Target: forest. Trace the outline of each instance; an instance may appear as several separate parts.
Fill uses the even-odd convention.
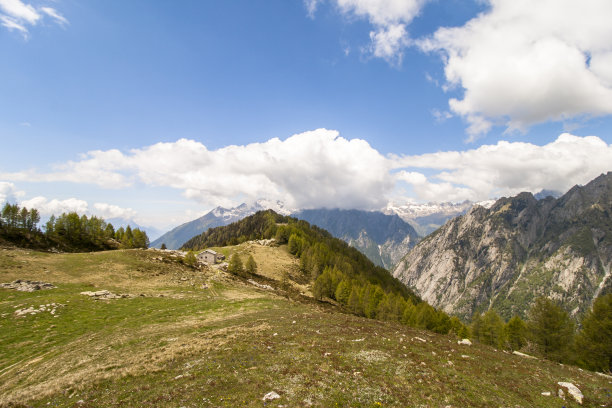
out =
[[[64,213],[56,218],[53,214],[45,224],[44,231],[39,228],[40,214],[37,209],[28,209],[15,204],[6,203],[0,214],[0,238],[17,246],[48,250],[53,249],[70,252],[93,251],[116,249],[147,248],[149,244],[149,240],[145,231],[136,228],[132,229],[129,225],[125,228],[121,227],[116,230],[113,225],[96,216],[79,215],[75,212]]]

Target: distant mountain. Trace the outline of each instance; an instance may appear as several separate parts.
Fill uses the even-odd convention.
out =
[[[292,216],[306,221],[328,231],[335,237],[341,239],[362,252],[375,264],[390,269],[415,245],[419,238],[414,228],[396,215],[386,215],[380,212],[375,212],[355,210],[325,209],[312,209],[310,210],[303,210],[292,214]]]
[[[538,201],[531,193],[522,193],[514,197],[500,199],[489,209],[476,205],[466,214],[449,221],[441,228],[424,239],[412,249],[393,271],[394,276],[416,290],[420,296],[431,304],[453,314],[468,317],[474,312],[493,308],[506,317],[515,314],[523,315],[537,296],[545,296],[558,300],[576,317],[585,312],[597,296],[612,290],[611,268],[612,264],[612,172],[597,178],[584,186],[576,186],[559,198],[548,197]]]
[[[244,203],[237,207],[228,209],[221,207],[217,207],[201,217],[192,221],[183,224],[162,235],[151,243],[150,247],[159,248],[165,242],[167,249],[178,249],[187,241],[193,237],[202,233],[210,228],[228,225],[262,210],[271,209],[280,214],[287,215],[291,212],[286,208],[282,202],[260,199],[250,205]]]
[[[443,225],[447,221],[460,215],[464,214],[477,204],[486,207],[494,204],[494,200],[476,203],[469,201],[465,201],[461,203],[429,203],[423,204],[409,203],[402,205],[397,205],[391,202],[381,211],[386,215],[396,214],[403,220],[411,225],[421,237],[428,235]]]
[[[540,200],[545,199],[549,197],[557,198],[561,197],[564,193],[554,190],[550,190],[544,189],[539,192],[533,195],[536,200]]]

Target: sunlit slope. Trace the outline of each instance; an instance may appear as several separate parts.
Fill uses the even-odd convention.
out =
[[[297,261],[283,247],[273,248],[249,243],[221,249],[230,255],[235,251],[255,257],[262,277],[254,277],[255,283],[272,287],[264,290],[245,280],[212,268],[194,269],[181,264],[178,257],[157,251],[130,250],[87,254],[48,254],[12,249],[0,250],[0,282],[28,279],[52,283],[58,287],[29,293],[0,288],[0,405],[33,406],[264,406],[263,396],[273,390],[280,396],[272,405],[301,406],[477,406],[579,406],[573,402],[540,395],[546,391],[556,392],[557,381],[572,381],[585,395],[584,407],[611,404],[611,379],[574,368],[499,352],[485,346],[459,346],[455,338],[412,329],[402,325],[361,318],[342,313],[338,308],[300,295],[306,285],[297,281]],[[80,292],[103,290],[134,297],[98,301]],[[288,294],[281,290],[280,277],[288,274],[294,289]],[[14,312],[30,307],[39,311],[20,317]]]

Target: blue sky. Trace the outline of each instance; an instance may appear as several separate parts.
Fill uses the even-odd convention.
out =
[[[612,53],[611,5],[606,0],[532,2],[503,0],[480,1],[372,0],[150,1],[0,0],[0,133],[3,149],[0,173],[0,198],[43,207],[47,212],[76,209],[109,217],[119,215],[164,228],[195,217],[216,205],[230,205],[263,196],[284,201],[294,207],[336,206],[375,209],[389,202],[478,200],[543,188],[566,189],[611,169]]]

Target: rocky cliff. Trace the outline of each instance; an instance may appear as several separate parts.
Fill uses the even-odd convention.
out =
[[[466,214],[452,220],[424,239],[403,258],[393,272],[394,276],[416,290],[421,297],[432,305],[463,317],[469,317],[475,312],[494,308],[505,317],[517,314],[524,316],[532,301],[539,296],[547,296],[558,300],[576,317],[585,312],[597,296],[612,289],[610,270],[612,262],[612,172],[597,178],[585,186],[576,186],[559,198],[549,197],[538,200],[530,193],[522,193],[514,197],[501,199],[488,209],[477,205]]]

